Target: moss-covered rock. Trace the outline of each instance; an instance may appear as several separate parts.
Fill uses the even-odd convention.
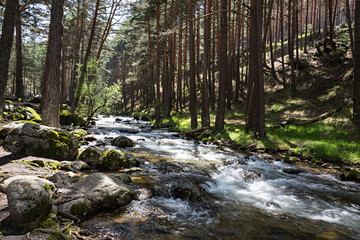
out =
[[[35,221],[48,217],[51,211],[52,207],[52,202],[50,194],[55,188],[53,184],[49,184],[39,179],[30,179],[27,178],[23,179],[18,179],[11,182],[7,187],[7,196],[10,216],[13,222],[20,224],[32,223]]]
[[[64,170],[77,171],[81,171],[89,169],[89,165],[86,162],[78,160],[76,161],[62,161],[61,164],[61,169]]]
[[[84,150],[79,154],[78,159],[85,162],[91,166],[91,165],[95,165],[99,162],[101,155],[101,151],[96,148],[92,146]]]
[[[66,203],[62,206],[63,211],[72,215],[79,217],[86,217],[89,213],[91,209],[91,203],[88,199],[84,198],[80,198]]]
[[[12,130],[9,131],[4,142],[4,148],[13,153],[21,153],[40,157],[44,157],[59,160],[71,160],[75,159],[78,153],[78,141],[76,137],[68,132],[63,130],[30,123],[18,123],[20,124],[11,125]],[[6,126],[2,128],[8,129],[8,127]]]
[[[24,113],[25,120],[30,120],[40,123],[42,120],[41,116],[32,108],[31,107],[27,107],[24,109],[25,115]]]
[[[110,175],[105,174],[101,173],[95,173],[84,178],[77,182],[73,185],[73,189],[85,193],[85,197],[90,201],[93,209],[115,208],[129,204],[133,200],[134,196],[134,191],[125,184],[120,180]]]
[[[67,110],[61,110],[60,115],[60,124],[65,125],[70,125],[81,126],[85,125],[85,123],[84,119],[77,115],[73,114],[72,114]]]
[[[107,170],[115,170],[123,168],[125,168],[133,166],[138,166],[139,162],[136,158],[117,150],[108,150],[104,152],[103,152],[98,162],[98,166],[100,169]]]

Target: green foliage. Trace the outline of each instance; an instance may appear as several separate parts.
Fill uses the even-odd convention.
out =
[[[61,110],[60,115],[60,123],[63,125],[68,125],[83,126],[85,123],[84,119],[81,117],[75,114],[71,114],[68,110]]]

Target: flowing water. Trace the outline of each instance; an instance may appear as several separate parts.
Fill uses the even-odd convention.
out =
[[[360,184],[341,181],[330,175],[314,175],[304,170],[297,174],[287,174],[282,170],[295,167],[279,161],[273,161],[230,151],[219,150],[216,146],[201,144],[183,138],[176,133],[169,132],[165,129],[154,129],[146,122],[126,117],[100,117],[92,131],[97,140],[106,142],[110,138],[122,135],[130,138],[138,144],[133,148],[121,149],[142,159],[140,167],[130,174],[139,197],[126,207],[97,215],[85,223],[84,227],[100,233],[104,239],[360,239]],[[184,200],[165,194],[154,194],[154,186],[166,186],[168,179],[177,179],[185,184],[194,178],[211,197],[203,201],[191,200]],[[107,144],[104,148],[115,148]],[[88,144],[94,145],[95,141]]]

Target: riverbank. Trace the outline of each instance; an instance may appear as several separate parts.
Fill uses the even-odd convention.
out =
[[[344,129],[337,128],[328,122],[322,123],[315,123],[304,126],[294,126],[290,125],[278,128],[268,127],[267,132],[268,137],[264,140],[258,140],[253,138],[251,134],[244,133],[244,123],[242,114],[233,110],[225,119],[225,128],[222,132],[211,129],[191,133],[190,122],[190,116],[185,114],[175,114],[171,118],[163,120],[161,124],[170,127],[171,130],[183,133],[189,138],[206,143],[218,145],[219,148],[226,147],[236,151],[241,151],[248,154],[257,155],[267,158],[279,160],[296,165],[301,165],[311,169],[325,173],[330,173],[343,180],[355,181],[360,182],[360,143],[356,141],[356,135],[349,132]],[[215,120],[215,114],[212,114],[212,124]]]

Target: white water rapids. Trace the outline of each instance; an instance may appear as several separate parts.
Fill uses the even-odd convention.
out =
[[[145,156],[145,161],[140,167],[149,175],[144,174],[140,176],[156,179],[158,175],[165,174],[158,170],[155,162],[148,159],[162,159],[182,168],[184,172],[180,174],[192,174],[197,171],[206,171],[212,179],[201,185],[208,192],[216,197],[214,204],[218,207],[214,209],[189,202],[185,200],[155,196],[147,199],[134,201],[124,210],[100,215],[89,221],[88,226],[104,232],[105,236],[111,239],[360,239],[360,187],[357,183],[341,181],[330,175],[314,175],[306,171],[302,171],[298,174],[287,174],[282,169],[295,167],[282,162],[263,159],[254,156],[246,157],[241,153],[219,150],[216,146],[200,144],[190,140],[183,139],[177,134],[162,130],[151,129],[146,122],[138,121],[128,117],[101,117],[96,123],[96,127],[92,130],[97,141],[104,141],[108,138],[125,135],[137,143],[133,149],[120,149],[138,156]],[[146,229],[151,228],[157,229],[150,232],[139,226],[139,221],[148,220]],[[116,148],[106,144],[105,148]],[[147,190],[141,189],[145,195]],[[256,177],[249,177],[249,173]],[[138,175],[131,177],[137,179]],[[95,141],[88,144],[94,145]],[[155,215],[157,220],[152,220]]]

